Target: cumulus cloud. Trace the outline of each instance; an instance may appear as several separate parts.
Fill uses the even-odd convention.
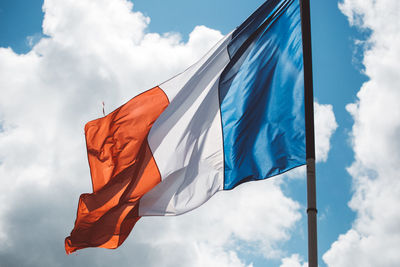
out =
[[[17,54],[9,48],[0,48],[0,83],[2,96],[0,102],[0,257],[3,266],[125,266],[134,264],[140,266],[252,266],[240,257],[239,253],[256,253],[268,258],[282,257],[286,252],[280,250],[280,244],[288,240],[293,229],[301,217],[300,204],[284,195],[281,189],[282,179],[273,179],[255,183],[244,184],[232,191],[219,193],[203,206],[192,212],[175,218],[142,218],[124,245],[117,250],[86,249],[69,256],[65,255],[63,241],[73,227],[79,193],[91,191],[90,178],[84,142],[83,127],[86,122],[102,115],[101,102],[105,102],[108,113],[135,95],[154,86],[186,68],[198,59],[222,37],[221,32],[202,26],[194,27],[187,42],[183,42],[179,34],[166,33],[162,35],[146,31],[151,19],[138,12],[134,12],[132,3],[125,0],[79,0],[74,1],[46,0],[44,6],[43,36],[32,44],[32,50],[26,54]],[[317,147],[321,147],[318,155],[322,160],[326,159],[329,148],[329,138],[335,127],[332,109],[328,106],[316,106],[316,121],[322,125],[317,131]],[[282,263],[298,260],[296,255]]]
[[[320,104],[314,101],[314,106],[315,112],[314,110],[315,130],[315,138],[316,160],[318,162],[326,162],[328,158],[328,153],[330,149],[330,140],[332,135],[335,131],[338,126],[334,114],[332,105],[326,104]]]
[[[304,263],[304,262],[301,257],[297,254],[294,254],[289,257],[283,258],[282,261],[282,265],[281,263],[280,267],[307,267],[308,265],[308,263]]]
[[[340,5],[340,9],[348,18],[350,23],[360,29],[370,29],[370,34],[365,42],[363,63],[365,67],[365,73],[370,80],[363,84],[357,95],[357,102],[348,105],[347,109],[353,117],[354,121],[352,132],[352,144],[355,155],[355,162],[347,169],[353,178],[353,187],[354,193],[349,205],[356,213],[356,218],[350,230],[339,237],[337,241],[333,243],[330,249],[323,257],[324,261],[330,266],[399,266],[400,262],[400,208],[398,204],[400,200],[400,176],[398,170],[400,163],[400,111],[398,102],[400,98],[400,77],[398,73],[400,58],[400,23],[398,19],[400,12],[400,2],[396,0],[345,0]]]
[[[134,229],[133,237],[129,242],[133,242],[145,240],[154,240],[147,244],[149,251],[159,251],[168,256],[178,264],[182,261],[182,252],[189,254],[187,264],[180,264],[186,266],[248,266],[243,263],[239,265],[231,265],[238,262],[236,252],[240,251],[245,254],[257,253],[267,258],[280,258],[284,253],[277,245],[281,242],[289,239],[291,231],[295,224],[300,218],[300,204],[284,196],[277,182],[271,181],[244,184],[232,191],[218,193],[210,200],[198,209],[179,217],[165,218],[156,217],[144,218]],[[231,264],[221,265],[216,263],[223,261]]]

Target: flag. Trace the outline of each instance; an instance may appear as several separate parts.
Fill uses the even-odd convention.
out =
[[[93,193],[80,195],[75,227],[65,241],[65,247],[67,254],[88,247],[116,248],[122,244],[141,216],[161,216],[182,214],[200,206],[218,191],[232,189],[243,182],[264,179],[279,174],[306,163],[305,144],[303,56],[299,0],[268,0],[237,28],[222,39],[201,59],[185,71],[165,82],[136,96],[116,110],[106,116],[86,123],[85,134],[93,188]]]

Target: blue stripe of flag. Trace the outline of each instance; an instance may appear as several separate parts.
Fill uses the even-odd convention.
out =
[[[225,172],[224,189],[231,189],[244,181],[264,179],[284,172],[295,167],[305,164],[305,132],[303,59],[299,0],[270,0],[265,3],[234,32],[228,49],[231,60],[220,77],[219,92],[223,135]]]

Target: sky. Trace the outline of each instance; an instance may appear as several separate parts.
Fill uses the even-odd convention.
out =
[[[185,69],[196,61],[221,38],[248,17],[264,1],[254,0],[187,1],[133,0],[1,0],[0,8],[0,266],[260,266],[305,267],[307,263],[306,183],[304,166],[280,176],[262,181],[245,183],[231,191],[218,193],[198,209],[177,217],[147,217],[139,221],[124,244],[116,250],[88,248],[67,256],[64,250],[64,239],[73,228],[79,194],[92,191],[83,131],[85,123],[102,115],[102,100],[108,113],[139,93],[153,87]],[[319,266],[400,266],[400,176],[397,170],[400,165],[400,110],[397,103],[400,98],[400,21],[400,2],[396,0],[311,0],[311,15],[316,139]]]

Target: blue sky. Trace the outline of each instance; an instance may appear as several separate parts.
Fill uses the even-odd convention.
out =
[[[60,230],[54,223],[49,226],[66,235],[73,225],[75,204],[80,193],[91,189],[80,133],[84,122],[98,116],[98,102],[106,98],[111,109],[138,92],[184,68],[191,58],[199,58],[195,50],[186,60],[173,58],[170,67],[165,67],[165,74],[158,74],[159,69],[151,70],[151,63],[133,56],[131,62],[118,61],[119,51],[115,52],[115,57],[104,63],[107,52],[98,43],[112,43],[112,35],[106,28],[113,23],[112,19],[97,17],[86,9],[89,5],[72,2],[64,5],[54,0],[47,2],[46,8],[42,10],[43,1],[3,0],[0,4],[0,62],[0,70],[4,71],[3,81],[8,81],[5,72],[19,82],[0,83],[0,90],[9,100],[0,103],[0,150],[7,151],[19,135],[17,129],[22,122],[31,120],[28,113],[36,108],[32,101],[46,107],[46,112],[52,113],[53,102],[57,107],[56,114],[68,114],[49,118],[49,123],[63,119],[69,120],[77,115],[67,113],[73,108],[87,113],[75,121],[71,121],[61,136],[56,134],[59,129],[55,126],[45,134],[46,146],[63,144],[58,138],[71,138],[71,146],[60,154],[51,151],[33,161],[37,152],[34,147],[36,133],[28,134],[30,128],[21,128],[25,133],[23,146],[15,148],[13,153],[0,154],[0,171],[2,183],[17,188],[25,180],[38,190],[26,197],[35,196],[54,183],[60,188],[70,187],[61,204],[49,205],[52,217],[59,214],[61,207],[68,207],[61,217],[67,220]],[[381,13],[369,11],[373,7],[388,5],[398,11],[395,1],[345,1],[340,11],[338,1],[311,1],[311,16],[314,88],[315,99],[319,104],[331,106],[338,127],[329,133],[330,146],[327,160],[317,164],[318,237],[320,266],[368,266],[369,246],[363,250],[362,238],[378,238],[377,245],[381,242],[371,224],[379,221],[372,206],[364,206],[371,194],[378,199],[388,191],[388,181],[374,187],[381,193],[374,195],[368,185],[377,182],[384,173],[390,177],[370,155],[380,153],[372,143],[397,137],[393,130],[365,136],[375,129],[367,123],[374,111],[370,99],[380,99],[376,88],[386,88],[378,67],[389,73],[394,66],[389,59],[397,57],[389,55],[390,42],[381,41],[386,50],[380,50],[374,33],[391,31],[377,22],[381,16],[393,17],[396,12]],[[264,1],[210,1],[179,1],[133,0],[133,12],[141,12],[139,17],[129,17],[120,24],[125,27],[119,36],[130,35],[130,22],[140,20],[137,27],[143,36],[158,32],[161,41],[165,39],[173,46],[190,48],[190,35],[198,25],[205,25],[204,40],[199,46],[199,51],[204,51],[219,35],[210,29],[226,34],[248,17]],[[243,264],[257,266],[301,266],[307,258],[305,201],[306,197],[304,175],[299,171],[298,178],[285,178],[275,186],[289,199],[299,204],[291,213],[301,212],[301,218],[291,219],[292,224],[283,229],[287,237],[264,243],[256,238],[247,240],[235,232],[236,237],[218,247],[225,255],[232,250]],[[96,254],[98,265],[109,260],[123,259],[122,263],[135,260],[129,253],[145,241],[135,239],[136,232],[147,227],[141,225],[133,230],[128,242],[117,251],[91,250],[67,257],[58,249],[48,251],[53,254],[45,262],[52,266],[55,261],[62,266],[72,263],[78,266],[91,262],[89,258]],[[27,214],[16,216],[3,206],[0,210],[0,239],[13,240],[13,232],[26,232],[23,221],[29,221]],[[30,242],[19,235],[14,244],[10,240],[10,246],[0,246],[0,260],[14,267],[15,254]],[[52,68],[38,75],[35,68],[44,69],[54,63],[81,67],[78,77],[68,73],[67,68],[52,72]],[[67,183],[53,180],[53,174],[69,166],[77,169],[68,174],[75,177]],[[135,80],[120,80],[131,72],[135,73],[137,67],[156,74],[154,79],[142,79],[138,73]],[[341,262],[336,259],[342,244],[360,248],[353,253],[359,257],[359,261],[346,254]],[[153,256],[161,261],[167,252],[161,253],[145,251],[141,260],[143,266],[149,266]],[[18,159],[20,153],[32,161],[32,172],[24,172]],[[82,19],[82,30],[91,23],[107,26],[84,36],[79,27]],[[31,209],[47,209],[48,197],[55,197],[46,193]],[[400,258],[386,257],[390,259],[372,266],[399,266]],[[48,233],[48,245],[63,247],[63,240],[51,237],[51,228]],[[66,152],[79,153],[79,161],[60,160]],[[387,106],[389,116],[394,129],[399,120],[397,113]],[[170,230],[187,224],[175,220],[166,219]],[[110,8],[110,12],[119,11],[101,1],[93,5],[93,9]],[[21,115],[15,115],[13,103],[27,107]],[[26,255],[36,267],[41,260],[27,252]],[[375,78],[377,85],[368,82],[363,94],[357,95],[364,83]],[[263,251],[265,243],[278,252],[273,255]],[[114,65],[120,68],[127,67],[117,74],[106,68]],[[93,45],[80,49],[81,37]],[[147,60],[161,65],[169,62],[158,61],[158,55]],[[382,64],[373,65],[375,52],[382,60]],[[50,14],[44,31],[42,25],[45,12]],[[391,243],[393,249],[399,249],[399,242],[397,238]],[[397,92],[388,91],[388,95],[396,100]],[[384,78],[396,83],[395,74]],[[163,224],[163,220],[155,219],[151,225]],[[206,242],[194,240],[194,244],[202,247]],[[396,222],[398,209],[394,209],[392,218]],[[120,87],[119,91],[110,89],[115,83]],[[364,215],[370,213],[368,223],[364,223]],[[17,193],[9,196],[22,202]],[[84,95],[93,97],[87,105]],[[391,167],[399,162],[395,155]],[[46,243],[40,244],[41,249],[46,251]],[[269,221],[259,223],[269,228]],[[381,143],[382,150],[391,147]],[[80,82],[68,84],[73,78]],[[104,39],[94,35],[104,33]],[[53,88],[60,83],[59,92]],[[342,234],[343,240],[334,244]],[[393,45],[399,39],[394,35]],[[366,51],[373,51],[365,58]],[[83,89],[98,86],[99,89]],[[43,86],[50,89],[35,89]],[[64,97],[70,102],[61,102]],[[365,257],[367,265],[362,264]],[[352,200],[351,208],[347,204]],[[390,188],[397,188],[397,183]],[[67,17],[73,14],[73,19]]]

